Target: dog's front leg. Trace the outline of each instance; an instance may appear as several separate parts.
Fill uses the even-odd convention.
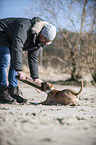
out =
[[[52,101],[47,99],[46,100],[40,103],[40,104],[45,105],[51,105],[52,103]]]

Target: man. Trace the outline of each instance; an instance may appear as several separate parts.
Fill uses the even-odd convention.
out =
[[[27,99],[24,99],[22,95],[22,93],[18,87],[18,82],[16,78],[14,77],[18,74],[23,79],[25,79],[27,77],[25,73],[22,72],[22,51],[28,51],[28,60],[31,77],[37,82],[40,83],[43,81],[39,79],[38,70],[38,56],[40,47],[42,46],[42,47],[46,45],[46,44],[50,44],[52,42],[56,35],[56,30],[55,26],[52,25],[38,17],[34,17],[31,21],[31,19],[19,18],[9,18],[1,19],[0,22],[0,102],[3,103],[10,103],[14,102],[23,103],[27,102]],[[9,67],[8,78],[9,83],[7,86],[6,76],[7,78],[7,71]],[[10,63],[10,68],[9,66]]]

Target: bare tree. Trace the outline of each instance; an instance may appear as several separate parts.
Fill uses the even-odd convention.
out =
[[[57,52],[61,51],[62,53],[62,58],[60,52],[58,56],[55,52],[55,48],[53,53],[57,55],[53,57],[58,59],[63,64],[65,71],[71,75],[71,79],[75,79],[81,77],[81,73],[82,69],[87,69],[87,65],[96,83],[96,55],[96,44],[95,40],[96,34],[95,27],[94,29],[96,22],[96,2],[93,0],[45,0],[37,0],[39,4],[39,16],[46,19],[47,20],[57,26],[57,30],[59,35],[59,38],[58,35],[54,42],[54,45],[49,46],[51,47],[55,47],[56,49],[58,48]],[[34,7],[34,3],[33,2],[32,4],[32,8]],[[33,1],[35,2],[36,1],[32,0],[32,3]]]
[[[85,51],[85,56],[87,64],[88,67],[91,74],[93,78],[94,82],[96,82],[96,2],[92,1],[94,2],[90,2],[89,0],[90,5],[86,7],[88,8],[84,9],[83,10],[83,16],[81,25],[82,27],[80,27],[83,28],[83,24],[85,22],[86,16],[87,15],[91,16],[90,17],[90,18],[91,23],[89,23],[90,25],[89,30],[87,33],[86,31],[84,35],[85,36],[81,37],[81,43],[82,41],[81,46],[82,47],[83,47]],[[85,6],[88,2],[88,0],[86,0],[85,2]],[[81,29],[80,34],[81,32],[81,36],[82,36],[82,29]]]
[[[81,73],[82,69],[86,67],[86,59],[89,68],[92,75],[94,74],[90,64],[95,57],[93,55],[93,47],[91,47],[92,53],[90,53],[89,45],[87,46],[86,44],[86,50],[84,46],[85,46],[83,39],[86,35],[87,33],[87,38],[88,40],[90,35],[89,30],[91,29],[90,25],[90,23],[93,28],[93,24],[94,25],[92,21],[96,21],[91,16],[93,14],[92,10],[94,9],[95,11],[95,6],[94,1],[88,0],[82,0],[84,1],[76,0],[68,0],[70,1],[64,0],[66,1],[60,0],[41,0],[41,13],[45,15],[46,19],[50,20],[49,21],[49,22],[54,23],[57,27],[58,30],[61,35],[61,41],[63,42],[57,43],[57,46],[59,49],[63,47],[64,51],[64,59],[61,61],[64,62],[64,66],[69,73],[71,74],[71,79],[73,79],[77,78],[81,76],[80,71]],[[72,33],[65,32],[64,29],[68,30],[73,31],[73,35]],[[89,40],[91,41],[90,44],[92,43],[93,45],[93,41]],[[92,56],[92,61],[91,59]],[[90,62],[89,60],[90,57]],[[83,40],[83,44],[82,42]],[[91,58],[90,56],[91,54]]]

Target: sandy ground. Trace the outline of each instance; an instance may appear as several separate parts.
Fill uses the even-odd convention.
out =
[[[53,145],[96,145],[96,86],[90,86],[84,87],[83,91],[80,96],[79,104],[78,105],[74,107],[70,106],[59,106],[61,105],[53,106],[38,105],[36,106],[32,105],[31,102],[38,102],[42,101],[46,99],[46,94],[42,92],[41,93],[37,93],[35,89],[23,83],[19,83],[19,85],[24,95],[28,99],[28,103],[24,105],[18,104],[0,104],[0,145]],[[58,89],[70,88],[76,90],[74,91],[79,91],[79,86],[65,85],[56,85],[55,83],[54,87]],[[57,74],[52,73],[55,75],[41,75],[41,78],[44,78],[48,80],[58,80],[58,74]],[[59,76],[61,79],[65,77],[59,75]]]

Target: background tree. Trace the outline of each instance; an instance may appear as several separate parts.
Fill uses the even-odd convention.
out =
[[[89,3],[90,5],[87,6],[88,0],[85,1],[86,9],[83,9],[83,15],[81,25],[82,26],[81,29],[83,26],[85,21],[87,24],[84,26],[89,25],[87,26],[91,25],[90,26],[87,33],[86,30],[83,37],[82,37],[81,38],[81,48],[82,46],[85,51],[85,56],[87,65],[90,72],[95,83],[96,81],[96,2],[94,1],[91,2],[90,0]],[[90,16],[90,21],[86,20],[87,15]],[[80,32],[81,36],[82,36],[82,28]],[[89,22],[86,22],[87,21]]]
[[[95,38],[96,34],[95,27],[94,29],[96,22],[96,2],[93,0],[82,0],[84,1],[78,0],[39,0],[38,3],[39,3],[38,14],[40,17],[57,26],[57,36],[53,43],[48,47],[48,45],[44,51],[45,56],[44,59],[44,64],[48,59],[49,61],[49,54],[50,56],[50,60],[52,65],[53,60],[58,60],[60,63],[65,72],[70,74],[71,75],[71,79],[76,79],[81,77],[81,72],[85,70],[89,69],[94,80],[96,81],[96,56],[95,58],[96,52],[96,43]],[[32,7],[36,8],[37,7],[37,3],[34,5],[32,2]],[[35,16],[32,12],[30,16]]]

